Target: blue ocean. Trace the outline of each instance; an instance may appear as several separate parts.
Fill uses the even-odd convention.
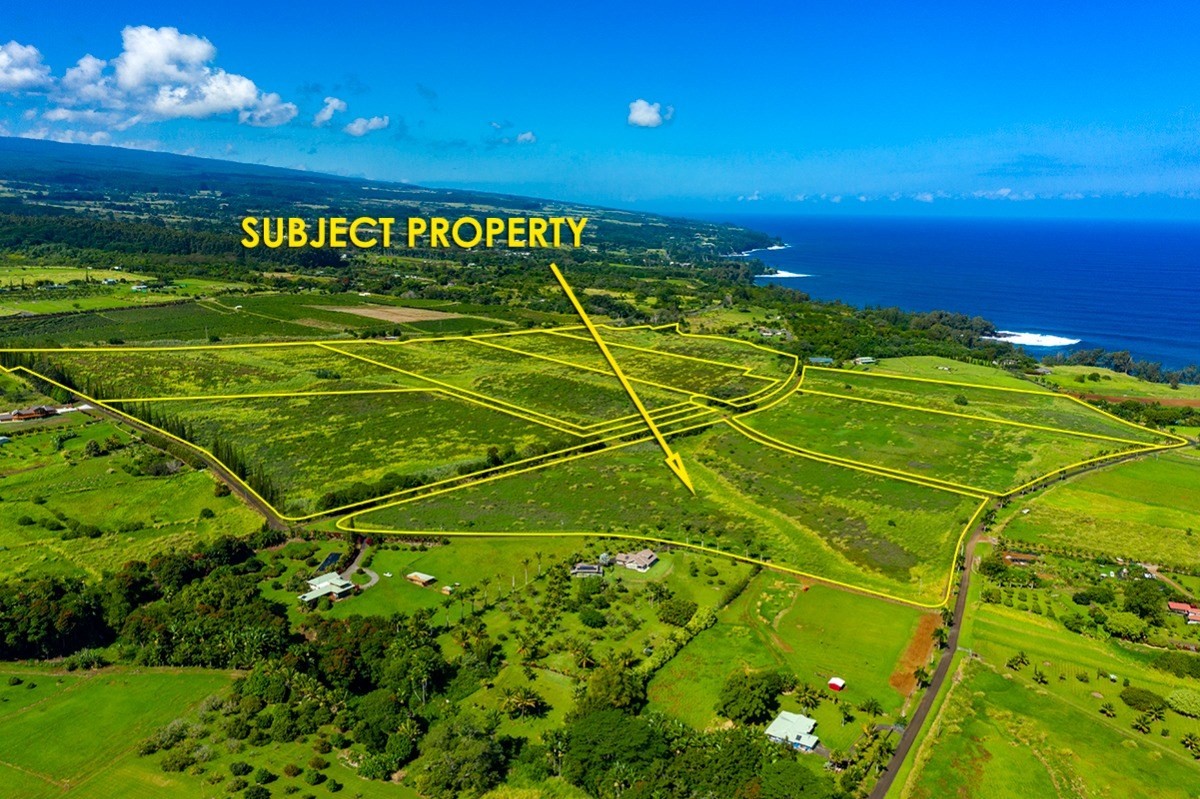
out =
[[[1014,343],[1026,345],[1035,356],[1081,348],[1131,351],[1135,358],[1161,362],[1168,369],[1200,362],[1200,224],[1184,222],[970,219],[858,218],[747,216],[727,220],[776,235],[787,247],[750,253],[779,273],[762,279],[806,292],[816,299],[840,300],[855,306],[894,306],[913,311],[948,310],[987,318]]]

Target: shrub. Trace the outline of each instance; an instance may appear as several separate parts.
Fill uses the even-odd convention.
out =
[[[311,758],[308,764],[310,768],[319,771],[328,768],[330,764],[328,760],[316,754],[313,758]]]
[[[1165,710],[1168,706],[1167,700],[1160,695],[1147,689],[1130,686],[1123,689],[1120,694],[1120,698],[1127,706],[1142,712],[1148,712],[1154,710]]]
[[[253,785],[246,788],[244,794],[245,799],[270,799],[270,791],[262,785]]]
[[[579,620],[587,627],[596,629],[603,628],[606,624],[606,620],[603,614],[591,607],[586,607],[579,611]]]
[[[1181,688],[1172,692],[1167,699],[1167,703],[1171,709],[1180,714],[1191,717],[1200,717],[1200,692],[1187,688]]]
[[[205,507],[200,510],[199,514],[199,518],[204,519],[211,519],[215,517],[215,512],[210,508]]]
[[[264,785],[274,781],[277,779],[277,775],[265,768],[261,767],[254,772],[254,782],[260,785]]]
[[[672,598],[661,603],[658,608],[657,613],[658,618],[665,623],[681,627],[685,626],[695,613],[699,605],[693,601],[680,598]]]
[[[167,753],[161,763],[161,769],[166,772],[181,772],[195,764],[196,760],[191,754],[182,749],[175,749]]]
[[[290,763],[284,766],[283,771],[285,776],[293,778],[299,776],[303,770],[300,766]]]

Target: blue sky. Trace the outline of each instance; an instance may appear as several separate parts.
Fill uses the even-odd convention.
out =
[[[776,212],[1047,214],[1131,213],[1200,216],[1200,59],[1196,58],[1200,8],[1195,3],[746,3],[543,3],[261,2],[174,4],[112,1],[8,6],[0,26],[0,133],[140,147],[431,185],[462,186],[658,210]]]

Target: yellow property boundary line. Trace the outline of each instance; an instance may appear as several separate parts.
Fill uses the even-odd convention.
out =
[[[454,486],[402,500],[372,507],[339,518],[335,525],[338,530],[363,534],[448,537],[485,537],[530,538],[560,537],[575,538],[609,538],[641,541],[682,548],[730,558],[856,592],[923,609],[932,609],[944,606],[952,595],[958,556],[969,533],[993,498],[962,492],[953,492],[981,500],[957,538],[942,597],[939,601],[930,603],[901,597],[883,591],[841,581],[779,564],[702,545],[645,535],[596,531],[513,531],[501,532],[479,531],[407,530],[370,526],[364,527],[356,525],[354,520],[365,514],[414,503],[463,488],[478,486],[588,457],[642,443],[650,443],[646,439],[625,442],[602,449],[533,466],[523,470],[496,475],[461,486]],[[895,475],[874,472],[866,467],[860,469],[886,479],[897,479]],[[736,433],[746,435],[732,420],[722,419]],[[672,432],[678,434],[710,426],[701,424]],[[785,454],[797,457],[807,457],[778,447]],[[948,490],[931,485],[921,485],[932,490]],[[827,462],[834,466],[846,466],[839,463]]]
[[[721,420],[736,431],[759,444],[771,446],[789,455],[809,458],[832,466],[859,470],[887,479],[903,480],[929,489],[946,491],[980,499],[980,504],[960,534],[953,555],[943,598],[938,603],[928,603],[904,598],[862,586],[846,583],[777,564],[708,547],[649,536],[598,532],[552,531],[548,532],[410,531],[350,527],[344,526],[365,513],[392,507],[463,488],[522,474],[651,440],[647,434],[631,439],[629,431],[583,443],[579,445],[468,474],[455,476],[422,486],[302,516],[292,517],[284,515],[208,450],[109,405],[109,401],[95,399],[22,366],[2,370],[8,373],[23,372],[107,410],[115,415],[152,430],[166,438],[204,455],[223,466],[242,488],[272,510],[284,521],[303,521],[361,508],[338,519],[334,526],[341,531],[420,536],[477,537],[594,537],[644,541],[688,549],[731,558],[857,592],[924,609],[943,607],[952,595],[957,559],[968,534],[992,500],[1011,497],[1041,483],[1047,482],[1074,469],[1106,461],[1185,446],[1189,443],[1186,438],[1133,424],[1075,398],[1069,397],[1091,410],[1153,435],[1174,440],[1169,444],[1148,445],[1080,461],[1043,475],[1004,493],[998,493],[929,478],[906,472],[808,451],[771,438],[733,419],[708,420],[688,427],[669,431],[666,435],[674,435],[708,427]],[[210,350],[291,346],[321,346],[325,341],[286,342],[174,347],[112,348],[33,348],[7,350],[13,352],[158,352],[174,350]],[[715,336],[682,333],[675,324],[676,331],[680,335],[734,342],[793,359],[793,369],[789,377],[766,390],[783,387],[778,396],[768,404],[740,414],[744,416],[770,409],[802,390],[807,368],[823,369],[806,365],[800,370],[798,358],[749,342]],[[873,376],[986,389],[1054,396],[1065,396],[1049,392],[1025,390],[891,375],[851,372]],[[341,355],[355,357],[377,366],[406,374],[427,382],[437,382],[413,373],[340,350],[335,347],[355,343],[336,339],[323,348]],[[399,393],[425,390],[431,393],[448,393],[458,399],[470,400],[459,395],[460,390],[450,385],[445,392],[434,389],[399,389],[364,392],[369,393]],[[677,424],[716,414],[716,409],[697,406],[697,414],[665,422]],[[406,344],[423,341],[462,340],[476,337],[453,336],[451,337],[418,339],[387,344]],[[493,337],[548,332],[535,330],[485,334],[477,337]],[[485,395],[477,395],[484,398],[475,402],[493,410],[503,410],[487,403]],[[791,389],[787,385],[799,370],[801,379]],[[511,467],[538,460],[534,465],[514,471]],[[622,438],[629,438],[615,445],[590,449]],[[637,326],[654,330],[672,327],[666,326]],[[928,410],[897,405],[900,409],[917,411]],[[389,502],[385,501],[406,494],[413,495]],[[126,402],[152,401],[144,398]],[[247,395],[233,395],[229,398],[241,398]],[[557,457],[569,452],[576,452],[565,457]],[[578,325],[566,329],[582,329]],[[1050,427],[1055,432],[1067,432]],[[549,426],[532,419],[526,420]]]
[[[901,381],[908,381],[975,389],[983,391],[994,391],[1023,394],[1069,400],[1082,406],[1091,412],[1100,414],[1124,426],[1162,438],[1171,438],[1187,442],[1179,436],[1150,429],[1114,415],[1069,394],[1051,391],[974,384],[957,381],[943,381],[929,378],[873,372],[856,371],[809,365],[805,364],[801,374],[801,388],[808,370],[835,374]],[[912,407],[880,400],[870,400],[829,393],[828,395],[855,401],[871,402],[902,408],[976,419],[983,421],[1004,423],[1079,436],[1094,437],[1140,445],[1149,443],[1050,427],[1044,427],[1008,420],[1001,420],[927,408]],[[821,394],[818,390],[802,389],[808,393]]]

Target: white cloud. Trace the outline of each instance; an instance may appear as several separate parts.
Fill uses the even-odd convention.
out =
[[[10,41],[0,47],[0,92],[16,92],[29,91],[48,87],[52,81],[49,67],[42,63],[42,56],[39,50],[31,45],[23,45],[15,41]]]
[[[94,109],[71,109],[58,107],[48,109],[41,114],[42,119],[48,122],[62,122],[72,124],[81,124],[93,126],[120,126],[124,116],[116,112],[101,111]]]
[[[327,124],[336,112],[345,112],[348,107],[346,102],[336,97],[330,96],[324,98],[324,105],[315,115],[313,121],[313,127],[321,127]]]
[[[87,54],[65,74],[53,98],[61,108],[80,107],[96,110],[129,112],[122,122],[97,117],[89,121],[120,129],[145,121],[185,118],[199,119],[237,112],[239,121],[252,126],[271,127],[289,123],[298,113],[298,108],[275,93],[262,92],[251,79],[210,65],[217,53],[215,46],[205,38],[183,33],[172,27],[128,26],[122,32],[123,51],[109,62]]]
[[[122,89],[133,92],[153,85],[174,84],[192,85],[201,82],[211,70],[205,65],[216,57],[216,48],[205,38],[182,33],[174,27],[153,28],[146,26],[128,26],[122,32],[123,51],[114,62],[117,82]]]
[[[390,121],[387,115],[381,117],[377,116],[368,119],[361,117],[346,125],[343,129],[344,132],[352,136],[359,137],[363,136],[372,131],[387,128]]]
[[[110,74],[105,73],[108,62],[88,54],[78,60],[76,66],[68,69],[61,80],[56,98],[60,102],[67,105],[83,104],[114,108],[123,107],[124,101]]]
[[[68,143],[103,144],[111,143],[111,135],[106,131],[82,131],[70,129],[59,129],[42,126],[31,130],[26,131],[20,134],[22,138],[47,140]]]
[[[931,192],[920,192],[914,195],[914,199],[923,203],[933,203],[935,198]]]
[[[737,201],[742,202],[756,202],[761,200],[760,192],[757,190],[748,195],[740,195],[737,197]]]
[[[262,95],[253,108],[239,112],[239,122],[257,127],[276,127],[287,123],[297,116],[298,108],[294,103],[284,102],[278,93],[268,93]]]
[[[516,138],[517,144],[534,143],[537,141],[536,135],[531,131],[527,131],[520,133]]]
[[[628,124],[639,127],[656,128],[671,120],[674,113],[674,106],[667,106],[664,112],[661,103],[650,103],[640,98],[629,104],[629,113],[627,119]]]

